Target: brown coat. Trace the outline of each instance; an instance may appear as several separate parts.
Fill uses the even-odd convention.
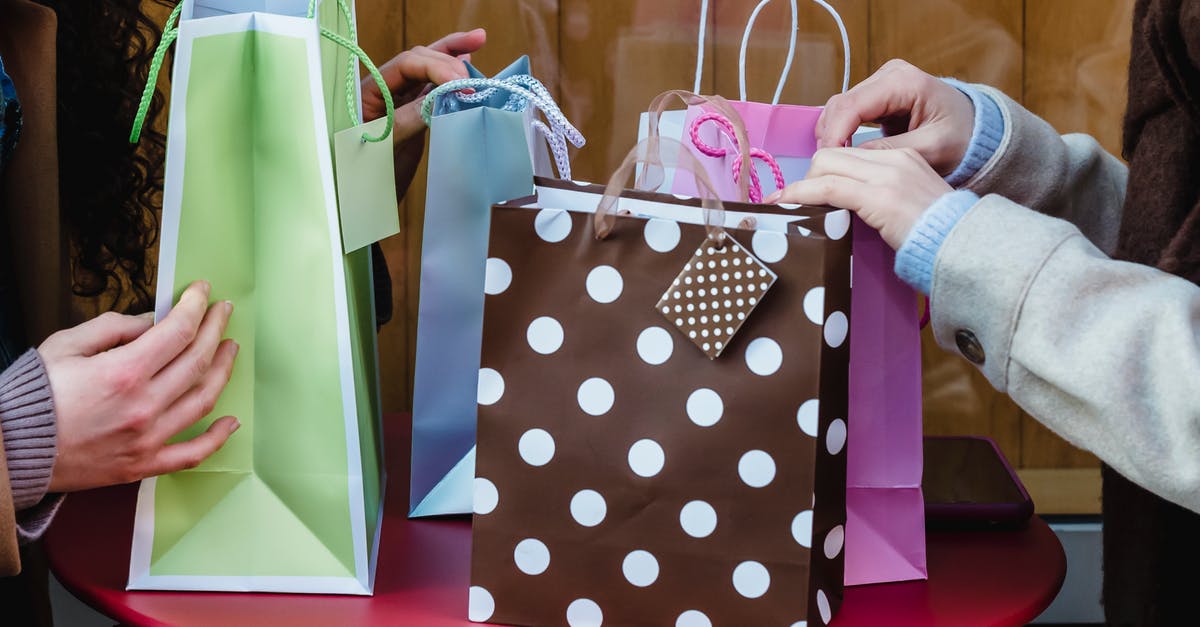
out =
[[[1127,197],[1116,258],[1156,267],[1200,284],[1200,152],[1200,2],[1184,0],[1139,0],[1135,10],[1123,152],[1130,165]],[[1200,582],[1195,566],[1200,560],[1200,516],[1150,493],[1106,466],[1104,474],[1104,595],[1107,622],[1116,625],[1162,625],[1187,624],[1195,621],[1191,596]]]
[[[35,344],[66,324],[69,299],[58,199],[58,173],[56,119],[56,46],[57,18],[52,10],[26,0],[0,0],[0,55],[16,87],[23,111],[23,127],[18,147],[6,168],[0,190],[0,233],[8,236],[0,245],[7,254],[0,262],[0,271],[16,286],[23,316],[25,339]],[[14,511],[7,472],[0,472],[0,576],[15,574],[20,568]],[[0,446],[0,469],[7,469],[7,464]]]

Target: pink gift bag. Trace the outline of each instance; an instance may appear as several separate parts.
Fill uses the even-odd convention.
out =
[[[893,272],[894,254],[875,231],[855,219],[853,231],[850,390],[848,424],[848,459],[845,585],[856,585],[927,578],[922,491],[922,430],[920,326],[916,296]],[[746,45],[756,16],[769,0],[762,0],[751,15],[742,44],[741,100],[728,103],[743,119],[751,162],[748,198],[754,203],[787,183],[804,177],[816,148],[815,129],[822,107],[777,104],[790,67],[795,45],[796,0],[791,0],[793,24],[789,58],[772,104],[746,102],[744,62]],[[729,121],[711,108],[701,105],[688,108],[683,129],[685,146],[700,159],[722,200],[742,200],[738,179],[742,156]],[[697,196],[694,178],[682,171],[675,176],[671,191],[682,195]],[[848,85],[849,49],[844,27],[835,10],[822,0],[814,0],[833,14],[842,33],[845,50],[844,91]]]

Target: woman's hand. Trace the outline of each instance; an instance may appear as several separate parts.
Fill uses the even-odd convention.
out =
[[[835,95],[828,102],[818,122],[816,131],[819,148],[846,146],[861,123],[881,123],[886,137],[865,143],[861,147],[869,149],[911,148],[921,155],[942,176],[950,174],[962,160],[969,145],[974,127],[974,108],[969,98],[956,88],[902,60],[891,60],[874,74],[844,94]]]
[[[480,49],[486,41],[486,33],[483,29],[450,34],[427,47],[421,46],[402,52],[378,68],[391,92],[395,107],[393,135],[395,150],[395,170],[398,196],[404,196],[410,184],[422,156],[426,126],[420,114],[424,96],[434,85],[469,77],[463,60],[469,60],[470,54]],[[385,102],[378,86],[372,77],[368,76],[362,82],[363,120],[370,121],[386,115]]]
[[[828,148],[817,151],[805,180],[793,183],[764,201],[816,205],[829,205],[854,211],[866,223],[880,232],[886,242],[895,250],[901,246],[921,214],[944,194],[953,190],[930,166],[918,152],[910,148],[896,149]]]
[[[221,341],[233,307],[227,300],[207,307],[210,288],[206,282],[190,284],[168,316],[156,326],[150,316],[126,316],[109,312],[78,326],[52,335],[38,348],[50,382],[57,421],[57,455],[49,488],[50,492],[65,492],[130,482],[195,466],[219,449],[240,424],[232,415],[218,419],[203,433],[190,440],[171,444],[167,441],[210,413],[230,376],[238,346],[231,340]]]

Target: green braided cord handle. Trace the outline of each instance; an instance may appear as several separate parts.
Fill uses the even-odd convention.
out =
[[[385,103],[385,108],[387,123],[384,132],[378,136],[373,137],[363,134],[362,139],[369,142],[376,142],[383,141],[391,134],[394,123],[394,105],[391,93],[381,73],[365,52],[358,45],[342,36],[322,27],[321,35],[349,50],[354,58],[362,62],[372,76],[379,88]],[[348,79],[349,94],[348,103],[353,104],[353,81]],[[356,106],[350,106],[350,113],[352,120],[357,122]]]
[[[347,74],[346,86],[348,111],[354,125],[358,126],[357,108],[354,98],[354,66],[360,61],[364,64],[378,85],[385,102],[387,125],[383,133],[377,137],[363,136],[364,141],[376,142],[384,140],[390,135],[394,122],[394,105],[391,92],[378,69],[364,52],[354,42],[326,29],[321,29],[321,35],[352,52]],[[133,124],[129,138],[130,144],[138,142],[157,84],[157,79],[167,51],[177,38],[179,33],[177,25],[184,3],[180,2],[171,13],[164,26],[163,35],[152,59],[146,83]],[[345,0],[338,0],[339,5],[350,24],[351,32],[356,32]],[[309,17],[314,15],[316,0],[310,0]]]
[[[357,78],[357,67],[359,59],[352,55],[348,60],[345,78],[345,91],[347,111],[353,126],[359,126],[357,103],[355,99],[355,82]],[[346,0],[337,0],[339,11],[347,23],[350,33],[349,40],[358,43],[355,21],[352,13]],[[311,19],[315,17],[316,0],[310,0],[307,17]]]
[[[163,33],[158,46],[155,51],[149,70],[146,84],[133,123],[129,139],[130,144],[137,144],[156,89],[157,79],[167,51],[179,35],[177,23],[185,2],[180,2],[170,14],[164,26]]]

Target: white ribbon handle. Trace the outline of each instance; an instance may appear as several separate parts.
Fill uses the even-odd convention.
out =
[[[554,157],[560,178],[570,180],[572,175],[567,144],[580,148],[585,144],[585,138],[569,121],[549,92],[540,81],[528,75],[515,75],[504,79],[476,78],[460,79],[444,83],[426,95],[422,108],[421,114],[426,124],[430,124],[436,100],[442,95],[451,94],[461,103],[479,103],[490,99],[497,90],[509,92],[511,96],[503,109],[517,111],[527,105],[541,112],[547,122],[536,119],[532,121],[533,128],[545,137]],[[467,89],[476,90],[469,94],[460,92]]]
[[[798,13],[797,0],[790,0],[791,14],[791,29],[787,59],[776,88],[771,104],[778,104],[791,69],[795,52],[798,27]],[[746,54],[751,33],[759,13],[772,0],[761,0],[752,12],[743,35],[739,59],[739,78],[740,100],[747,101],[746,74]],[[844,69],[842,87],[842,92],[848,91],[850,76],[850,47],[848,35],[840,14],[825,0],[812,0],[831,14],[838,26],[843,45],[844,55]]]
[[[700,13],[698,37],[698,48],[694,82],[692,93],[697,94],[701,94],[701,87],[705,49],[705,44],[708,16],[709,0],[702,0]]]

